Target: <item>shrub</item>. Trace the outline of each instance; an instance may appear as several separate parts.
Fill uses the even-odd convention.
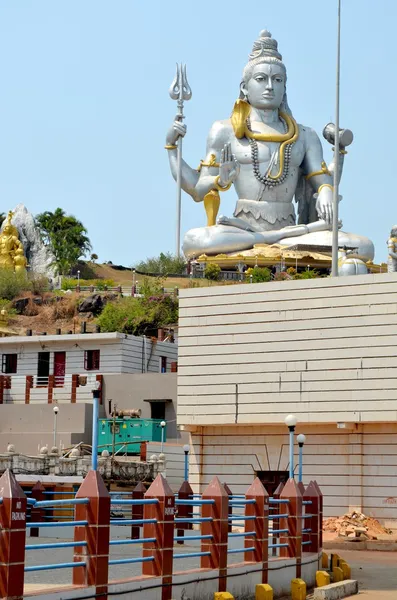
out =
[[[255,283],[267,282],[271,280],[271,272],[269,268],[265,267],[253,267],[255,268],[251,268],[246,271],[246,276],[250,279],[252,274],[252,282]]]
[[[220,277],[221,269],[218,264],[207,264],[205,270],[205,278],[212,281],[218,281]]]
[[[277,273],[274,275],[274,280],[277,281],[281,281],[293,279],[292,278],[286,271],[282,271]]]
[[[43,275],[30,274],[29,279],[31,283],[31,290],[33,294],[41,296],[49,290],[49,285],[48,278]]]
[[[306,269],[306,270],[299,272],[295,274],[294,279],[311,279],[320,277],[320,273],[314,269]]]
[[[98,319],[98,323],[101,327],[101,331],[106,332],[118,331],[135,335],[140,335],[145,334],[149,331],[157,328],[175,323],[178,319],[178,302],[175,298],[170,296],[161,295],[159,296],[144,296],[140,298],[121,298],[106,305]]]
[[[7,300],[11,300],[15,298],[23,292],[31,289],[32,285],[27,276],[26,273],[15,273],[12,269],[2,268],[0,270],[0,297]]]
[[[166,253],[162,253],[157,257],[151,257],[134,265],[134,268],[139,271],[146,273],[160,274],[164,275],[171,274],[182,274],[185,272],[186,262],[183,257],[178,257],[168,252]]]

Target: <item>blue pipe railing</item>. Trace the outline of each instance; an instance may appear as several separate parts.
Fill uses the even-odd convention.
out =
[[[285,513],[286,514],[269,515],[267,518],[270,520],[274,520],[284,518],[288,518],[289,516],[289,515]]]
[[[139,557],[137,558],[133,558],[119,559],[109,560],[109,566],[115,565],[130,564],[136,563],[149,562],[154,561],[154,557]]]
[[[212,554],[209,552],[194,552],[192,553],[186,553],[174,554],[173,558],[176,559],[192,558],[197,557],[205,556],[209,556]]]
[[[248,547],[248,548],[230,549],[228,549],[227,553],[230,554],[240,553],[245,552],[254,551],[255,549],[255,547]]]
[[[269,500],[269,504],[287,504],[291,501],[288,499],[278,499],[270,498]]]
[[[80,521],[76,521],[58,522],[54,523],[38,522],[30,522],[26,523],[26,527],[29,528],[53,527],[66,526],[86,526],[88,525],[88,521],[84,520]]]
[[[201,506],[199,505],[213,505],[215,504],[215,500],[210,499],[198,500],[180,499],[175,500],[175,505]]]
[[[125,500],[121,499],[111,498],[111,504],[122,505],[152,505],[159,504],[159,500],[157,499],[129,499]]]
[[[157,539],[155,538],[136,538],[138,539],[118,540],[111,540],[109,543],[110,546],[132,544],[145,543],[153,543],[157,541]]]
[[[146,523],[157,523],[157,519],[118,519],[114,518],[116,519],[110,519],[110,524],[113,525],[142,525]]]
[[[90,500],[87,498],[77,498],[73,499],[53,500],[36,501],[34,505],[35,508],[54,507],[69,505],[71,506],[85,504],[89,504]]]
[[[174,521],[176,523],[197,523],[206,522],[210,522],[214,519],[212,517],[196,518],[189,518],[181,517],[179,518],[175,518]]]
[[[60,569],[69,568],[86,567],[86,562],[72,562],[70,563],[57,563],[45,565],[37,565],[33,566],[25,567],[25,572],[41,571],[48,570]]]
[[[207,540],[213,539],[213,536],[210,534],[206,535],[202,535],[182,536],[174,536],[174,541],[183,541],[194,540],[198,540],[209,539]]]
[[[87,546],[87,542],[82,541],[80,542],[69,542],[53,543],[49,543],[29,545],[25,545],[25,550],[38,550],[63,548],[74,547],[83,547]]]
[[[257,535],[256,532],[252,531],[252,532],[234,533],[230,533],[229,532],[228,537],[242,537],[255,536]]]
[[[287,547],[289,546],[288,543],[278,543],[274,544],[269,544],[268,547],[271,548],[278,548]]]

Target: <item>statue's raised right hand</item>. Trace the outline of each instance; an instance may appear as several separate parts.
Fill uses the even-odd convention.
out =
[[[239,174],[240,170],[240,166],[235,156],[231,150],[231,143],[225,143],[223,150],[222,148],[219,166],[219,184],[222,186],[226,186],[235,181]]]
[[[187,128],[185,124],[178,120],[175,120],[172,126],[169,130],[166,137],[166,145],[175,145],[179,138],[179,136],[183,138],[186,134]]]

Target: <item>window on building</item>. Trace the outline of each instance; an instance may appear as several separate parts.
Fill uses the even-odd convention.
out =
[[[154,402],[150,402],[151,410],[151,417],[152,419],[156,419],[165,420],[165,415],[166,403],[161,401],[158,401]]]
[[[13,374],[17,373],[17,354],[3,354],[2,357],[2,373]]]
[[[100,350],[87,350],[84,354],[84,369],[90,371],[95,370],[99,370],[100,366]]]
[[[160,357],[160,372],[162,373],[166,373],[167,371],[167,357],[162,357],[164,356]]]

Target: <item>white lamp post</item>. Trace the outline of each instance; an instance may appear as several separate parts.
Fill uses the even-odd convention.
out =
[[[165,421],[161,421],[160,425],[161,429],[161,452],[163,455],[164,438],[166,423]]]
[[[294,478],[294,433],[296,425],[298,421],[297,416],[290,414],[285,419],[285,423],[289,429],[289,478],[292,479]]]
[[[298,481],[302,483],[303,473],[303,447],[306,440],[306,436],[304,434],[300,434],[297,436],[297,440],[299,447],[299,462]]]
[[[53,435],[53,446],[56,447],[57,437],[57,416],[59,411],[59,407],[58,406],[54,406],[53,410],[54,416]]]

